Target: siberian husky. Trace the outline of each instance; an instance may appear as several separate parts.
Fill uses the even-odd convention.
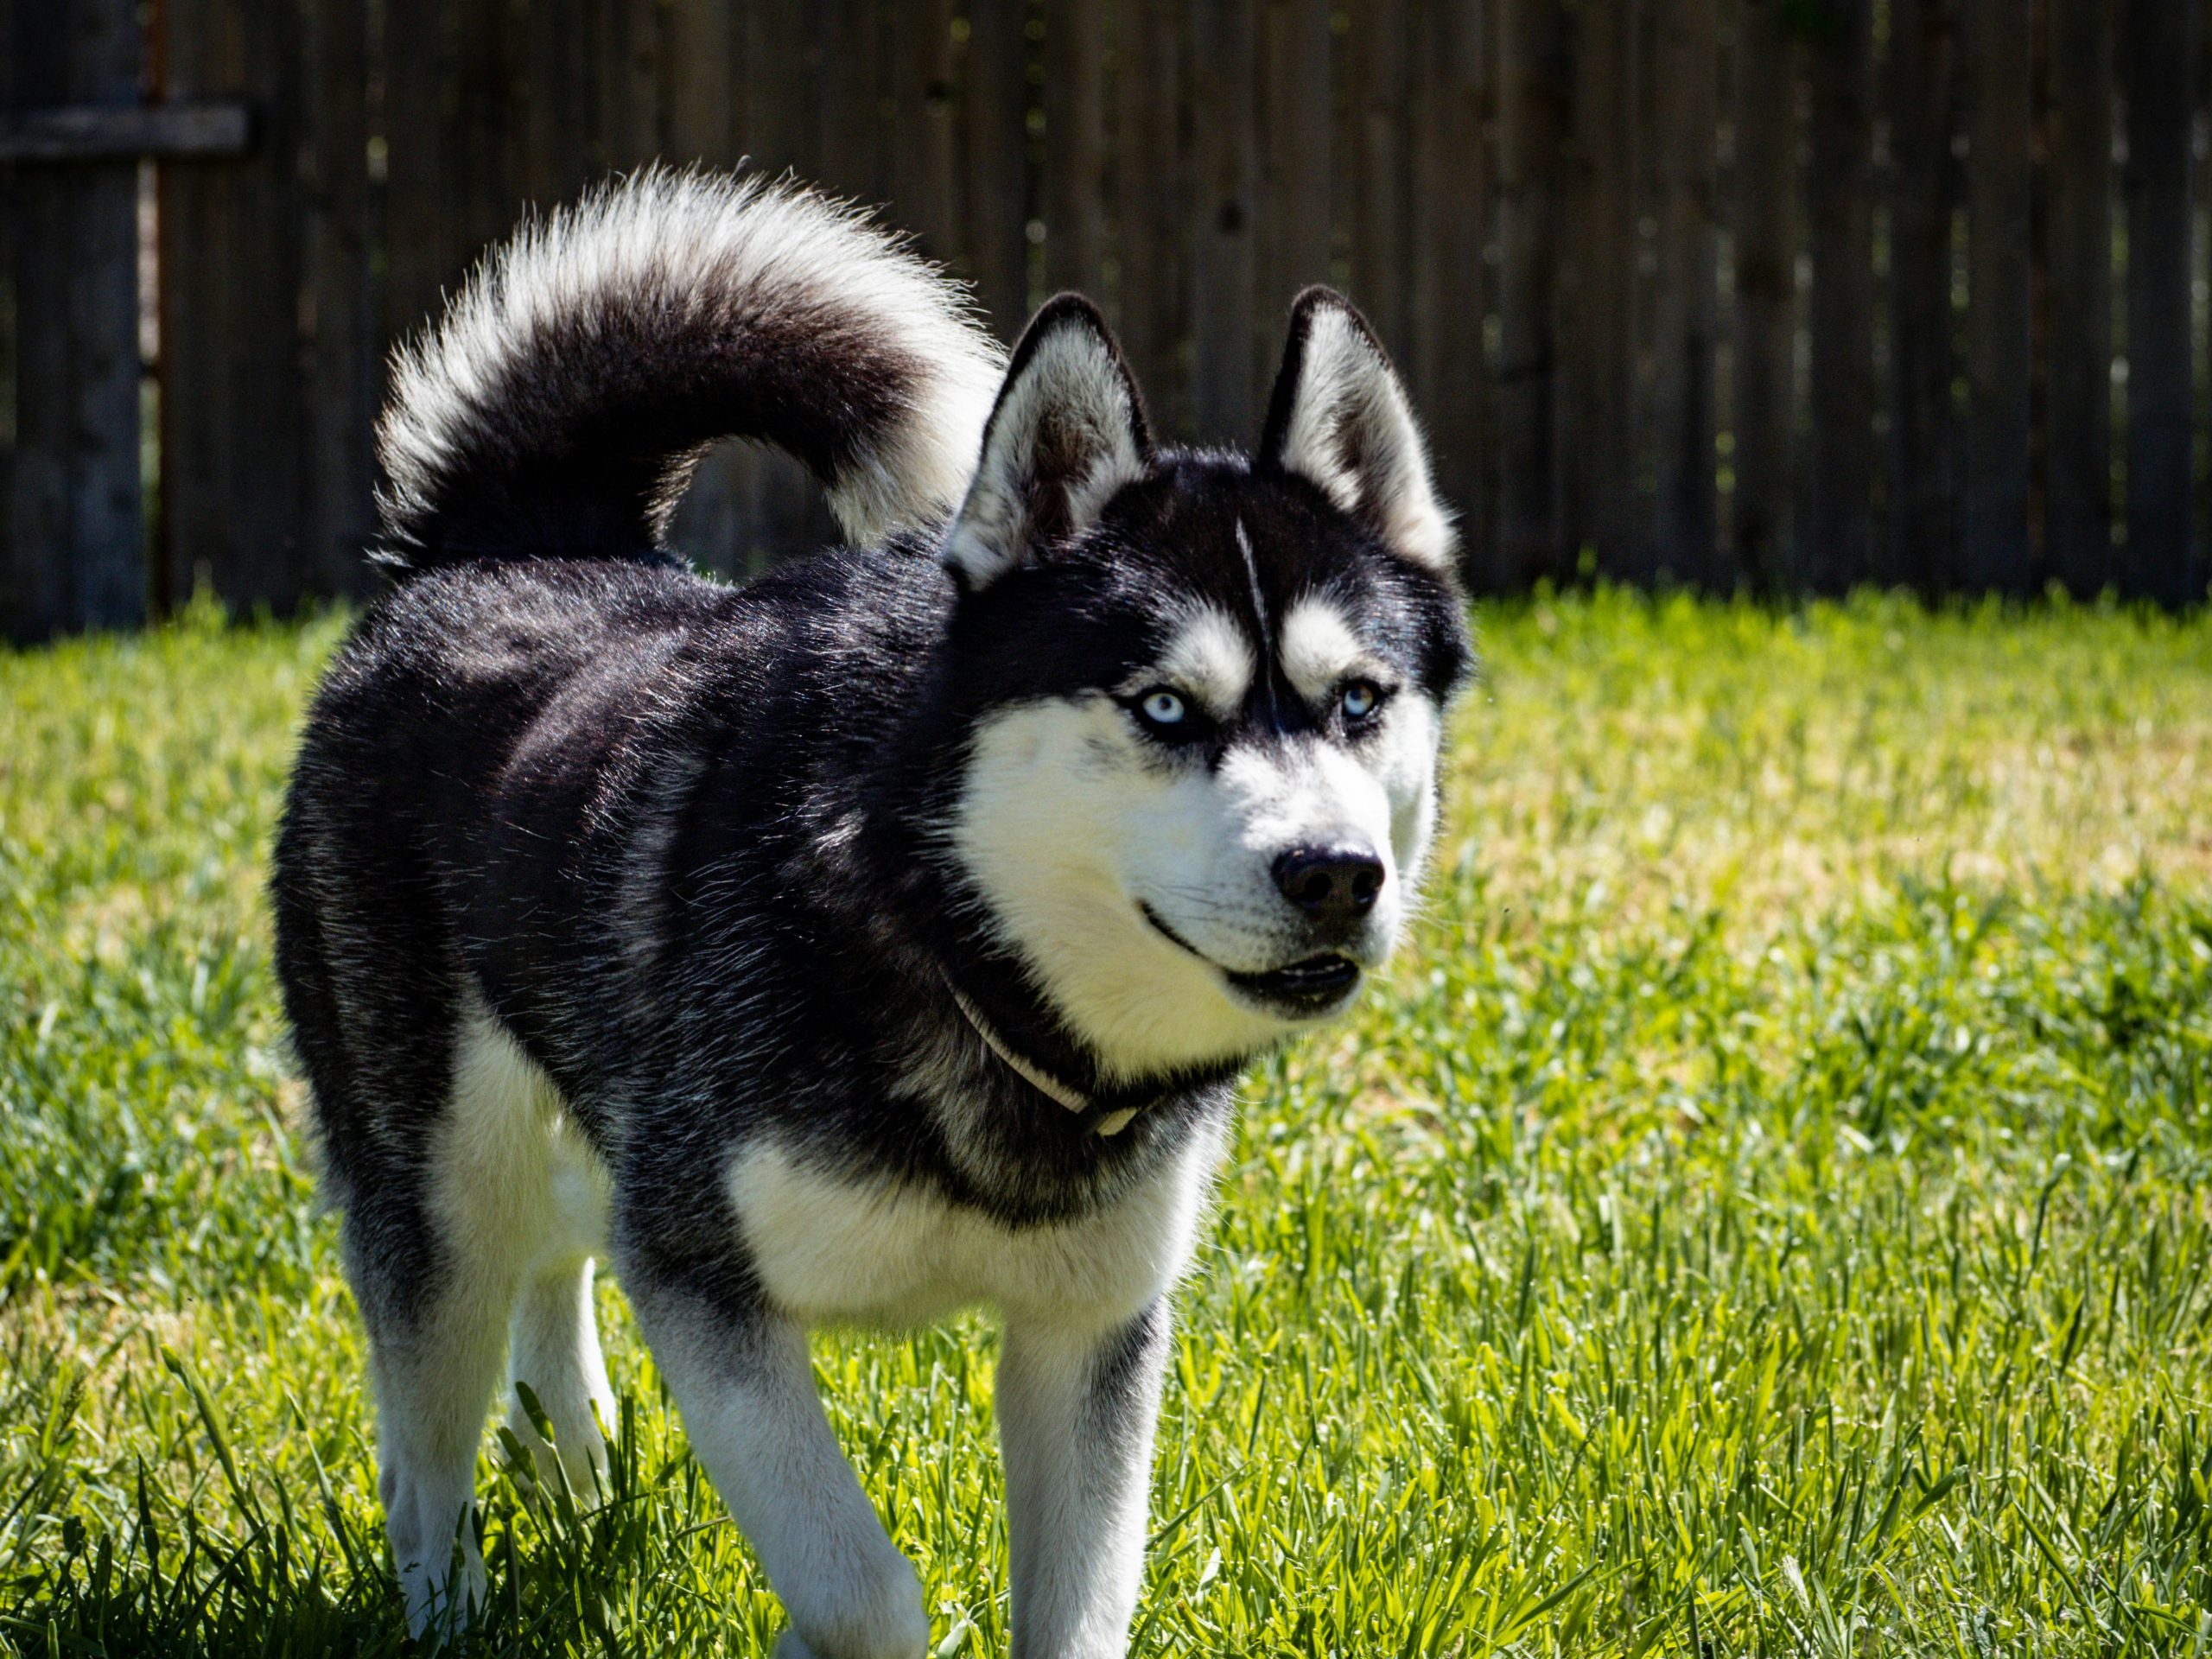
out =
[[[1175,1287],[1201,1222],[1242,1065],[1345,1007],[1400,935],[1433,834],[1441,715],[1471,664],[1451,532],[1402,383],[1353,307],[1323,288],[1300,296],[1255,453],[1156,447],[1134,380],[1097,310],[1074,296],[1046,305],[1008,357],[974,323],[961,291],[860,215],[792,184],[650,172],[526,227],[475,274],[432,332],[399,358],[379,431],[381,560],[397,577],[336,656],[308,720],[274,860],[278,966],[369,1344],[388,1535],[414,1630],[464,1618],[484,1582],[468,1516],[484,1418],[497,1393],[541,1474],[594,1480],[614,1414],[594,1319],[594,1261],[615,1267],[696,1452],[786,1607],[783,1659],[918,1659],[931,1640],[921,1588],[839,1450],[814,1389],[807,1333],[823,1321],[902,1326],[983,1303],[1004,1319],[995,1388],[1009,1510],[1014,1653],[1028,1657],[1121,1655],[1141,1574],[1149,1457]],[[690,574],[664,547],[670,514],[703,444],[732,435],[780,445],[818,477],[850,542],[736,588]],[[527,1384],[554,1433],[541,1438],[514,1385]]]

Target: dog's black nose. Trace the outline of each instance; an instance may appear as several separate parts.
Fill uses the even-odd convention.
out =
[[[1344,925],[1366,915],[1373,907],[1386,879],[1383,863],[1370,853],[1353,848],[1299,849],[1281,854],[1273,864],[1273,878],[1285,898],[1319,924]]]

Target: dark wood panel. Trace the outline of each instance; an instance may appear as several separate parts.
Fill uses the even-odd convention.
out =
[[[955,18],[952,0],[907,0],[895,8],[893,73],[892,207],[894,221],[915,234],[918,251],[935,261],[952,261],[961,251],[957,226],[956,93],[953,35]]]
[[[1484,139],[1484,33],[1478,8],[1433,4],[1416,8],[1414,38],[1409,354],[1404,361],[1416,408],[1428,430],[1438,486],[1460,515],[1462,562],[1471,576],[1480,573],[1489,514],[1484,491],[1490,384],[1484,334],[1487,303],[1484,242],[1489,222],[1488,152]]]
[[[256,152],[243,162],[164,163],[161,172],[162,526],[168,591],[181,600],[203,579],[232,603],[288,609],[310,591],[305,544],[306,450],[311,426],[302,377],[300,154],[301,14],[292,0],[209,0],[161,12],[169,31],[162,47],[171,93],[184,98],[250,98],[260,113]]]
[[[1084,4],[1046,8],[1043,53],[1044,138],[1042,178],[1046,287],[1052,290],[1077,289],[1096,298],[1102,290],[1106,240],[1105,98],[1106,21],[1102,6]]]
[[[246,604],[358,588],[369,523],[370,435],[385,345],[422,325],[526,201],[563,201],[613,168],[741,156],[874,203],[976,283],[995,327],[1010,338],[1046,283],[1084,287],[1109,306],[1165,435],[1248,440],[1280,351],[1283,305],[1308,280],[1343,282],[1390,345],[1431,431],[1440,482],[1464,512],[1471,576],[1488,588],[1573,576],[1586,548],[1611,576],[1831,592],[1859,580],[2028,594],[2048,575],[2083,594],[2109,581],[2171,604],[2200,596],[2203,372],[2193,314],[2206,4],[1997,0],[1123,0],[1096,9],[1001,0],[725,4],[709,0],[214,0],[154,8],[167,84],[80,90],[63,63],[111,0],[61,7],[0,4],[0,243],[16,303],[16,425],[1,455],[10,626],[49,630],[143,601],[144,552],[125,556],[139,485],[133,161],[161,152],[163,516],[154,595],[181,597],[202,575]],[[732,570],[823,528],[817,493],[791,468],[736,450],[711,461],[683,519],[687,550]],[[2112,125],[2124,113],[2130,140],[2123,200],[2113,200]],[[2114,323],[2127,327],[2125,423],[2114,422]]]
[[[1331,278],[1333,122],[1332,9],[1327,0],[1262,0],[1257,16],[1259,62],[1255,114],[1259,132],[1253,284],[1255,307],[1252,327],[1255,395],[1264,399],[1281,363],[1288,306],[1300,290]]]
[[[1771,594],[1790,591],[1796,576],[1793,518],[1796,407],[1795,360],[1796,313],[1798,86],[1796,36],[1786,23],[1786,0],[1740,0],[1738,14],[1734,175],[1735,207],[1732,543],[1737,571],[1755,590]]]
[[[826,0],[815,11],[819,35],[818,123],[818,181],[832,192],[874,207],[882,204],[889,194],[888,149],[882,116],[887,85],[885,20],[874,0]]]
[[[527,29],[521,31],[518,47],[522,80],[512,156],[518,194],[523,199],[546,207],[571,198],[599,173],[592,136],[596,124],[596,44],[588,28],[588,0],[530,0]]]
[[[1888,577],[1930,592],[1951,582],[1955,569],[1957,428],[1954,389],[1957,359],[1953,309],[1954,221],[1961,185],[1952,148],[1957,122],[1955,0],[1892,0],[1886,84],[1891,154],[1889,183],[1891,336]]]
[[[2113,201],[2112,190],[2113,43],[2107,0],[2053,0],[2049,9],[2050,84],[2047,145],[2049,188],[2047,277],[2048,339],[2046,535],[2050,575],[2079,598],[2096,594],[2111,577],[2112,534]]]
[[[793,170],[811,179],[817,171],[816,105],[820,49],[809,7],[762,3],[744,8],[741,39],[743,126],[739,145],[758,168],[773,175]]]
[[[1125,352],[1143,391],[1155,427],[1164,437],[1190,436],[1189,404],[1182,359],[1188,301],[1183,232],[1190,188],[1184,118],[1185,17],[1179,0],[1120,0],[1115,129],[1113,137],[1118,281],[1116,319]]]
[[[1557,0],[1502,0],[1499,22],[1497,166],[1499,260],[1497,308],[1501,345],[1494,400],[1498,476],[1494,549],[1476,573],[1483,584],[1518,589],[1543,576],[1565,576],[1573,567],[1560,522],[1558,460],[1558,357],[1555,330],[1557,171],[1565,120],[1565,20]]]
[[[1716,132],[1718,95],[1717,7],[1714,0],[1679,0],[1656,8],[1652,94],[1656,227],[1659,238],[1653,321],[1654,570],[1679,582],[1708,588],[1728,585],[1718,562],[1713,351],[1717,315]]]
[[[0,579],[0,626],[16,638],[41,639],[59,632],[134,625],[145,617],[149,591],[140,447],[142,413],[137,293],[137,168],[130,160],[101,160],[0,173],[0,213],[9,219],[8,256],[17,323],[5,576]],[[16,4],[6,17],[10,96],[116,109],[137,103],[143,59],[135,8],[128,0],[80,0],[65,8]]]
[[[1573,321],[1560,332],[1563,356],[1561,429],[1569,437],[1560,447],[1564,536],[1573,548],[1590,548],[1599,572],[1618,579],[1636,573],[1638,523],[1635,388],[1638,191],[1637,50],[1639,9],[1635,0],[1584,0],[1574,17],[1572,134],[1567,156],[1566,251],[1560,278],[1561,315]]]
[[[963,117],[964,258],[985,314],[1001,338],[1010,341],[1023,326],[1030,311],[1028,224],[1031,217],[1028,118],[1030,111],[1028,9],[1020,0],[969,0]]]
[[[1408,294],[1410,127],[1408,118],[1409,7],[1404,0],[1369,0],[1351,11],[1345,51],[1346,167],[1351,293],[1389,350],[1402,356],[1408,346]]]
[[[1872,194],[1873,0],[1821,0],[1808,41],[1809,165],[1806,208],[1813,276],[1806,309],[1811,344],[1808,396],[1815,417],[1811,423],[1802,552],[1796,565],[1797,584],[1815,594],[1837,594],[1872,575],[1873,490],[1875,483],[1873,292]]]
[[[1260,418],[1249,340],[1255,308],[1254,213],[1256,194],[1255,0],[1193,0],[1188,92],[1197,118],[1192,132],[1192,217],[1187,226],[1192,340],[1190,404],[1192,429],[1201,442],[1249,442]]]
[[[445,57],[437,117],[444,131],[437,184],[442,198],[439,212],[448,242],[448,288],[454,282],[451,271],[473,269],[487,249],[513,231],[524,202],[524,193],[518,188],[516,156],[524,46],[523,31],[512,25],[506,7],[480,3],[445,7]]]
[[[721,168],[734,164],[743,154],[744,140],[738,129],[744,102],[738,82],[742,63],[742,16],[723,0],[664,0],[660,99],[664,128],[664,159],[674,165],[705,164]]]
[[[2031,35],[2018,0],[1963,0],[1961,61],[1968,126],[1968,294],[1965,356],[1967,401],[1963,442],[1959,580],[1970,589],[2024,593],[2033,586],[2029,535],[2031,290],[2030,275]]]
[[[367,160],[370,21],[366,0],[302,0],[302,60],[317,95],[305,102],[301,184],[308,355],[305,405],[310,424],[303,481],[305,587],[309,593],[365,595],[375,584],[364,553],[373,531],[372,448],[373,423],[383,378],[378,275],[372,242],[373,207]]]
[[[442,292],[450,286],[461,269],[461,238],[448,219],[447,175],[456,164],[448,153],[455,134],[446,115],[450,48],[445,8],[435,0],[385,0],[382,130],[387,227],[383,311],[384,334],[395,342],[411,338],[435,313]]]
[[[2191,534],[2192,349],[2190,334],[2190,157],[2191,79],[2196,65],[2196,7],[2167,0],[2128,0],[2120,27],[2120,66],[2126,101],[2127,162],[2124,175],[2126,220],[2126,519],[2115,574],[2122,594],[2175,606],[2204,597],[2195,573]]]

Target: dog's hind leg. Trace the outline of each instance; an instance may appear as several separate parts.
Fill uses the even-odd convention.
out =
[[[571,1252],[559,1273],[539,1272],[563,1243],[552,1127],[558,1103],[543,1076],[481,1008],[469,1008],[457,1025],[444,1109],[430,1119],[415,1159],[394,1163],[380,1191],[352,1195],[347,1211],[349,1262],[368,1325],[379,1430],[380,1487],[411,1632],[459,1624],[484,1591],[484,1570],[469,1524],[475,1462],[512,1320],[528,1343],[531,1363],[551,1352],[579,1357],[578,1319],[588,1312],[584,1262]],[[589,1371],[548,1372],[543,1395],[562,1439],[575,1419],[569,1377],[606,1389],[592,1336]],[[452,1580],[457,1542],[464,1577]],[[566,1350],[550,1332],[566,1330]]]
[[[473,1271],[473,1264],[447,1261],[414,1291],[413,1307],[369,1317],[372,1382],[377,1408],[380,1492],[410,1634],[420,1637],[432,1625],[452,1630],[466,1622],[468,1605],[485,1598],[485,1572],[471,1517],[474,1470],[485,1420],[497,1382],[511,1287]],[[456,1551],[461,1575],[455,1582]]]
[[[511,1391],[508,1421],[517,1440],[532,1452],[540,1478],[552,1478],[554,1452],[569,1484],[580,1498],[588,1499],[604,1479],[607,1437],[613,1433],[615,1408],[601,1350],[594,1306],[594,1262],[592,1257],[565,1253],[529,1274],[514,1305],[510,1338]],[[548,1449],[524,1408],[520,1389],[526,1387],[536,1398],[554,1433],[555,1446]]]

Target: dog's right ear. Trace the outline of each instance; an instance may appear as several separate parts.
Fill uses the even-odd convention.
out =
[[[1104,320],[1089,301],[1071,293],[1052,300],[1036,315],[1017,345],[984,433],[980,461],[966,499],[947,536],[943,561],[965,590],[977,592],[1032,556],[1038,547],[1088,527],[1117,488],[1141,476],[1153,454],[1139,390]]]
[[[1370,327],[1346,299],[1324,286],[1302,292],[1294,304],[1289,337],[1268,410],[1258,457],[1260,467],[1299,474],[1319,486],[1344,510],[1363,519],[1400,556],[1452,582],[1455,541],[1449,514],[1435,495],[1427,447],[1399,378]]]

